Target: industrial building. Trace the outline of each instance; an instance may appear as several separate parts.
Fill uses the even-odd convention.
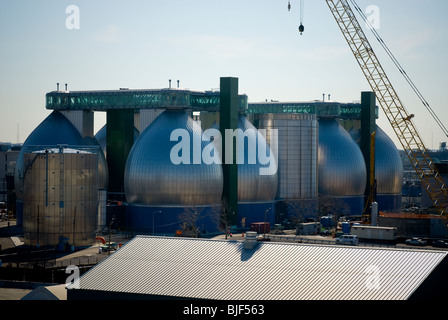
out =
[[[98,158],[98,196],[101,216],[92,220],[100,226],[107,226],[104,200],[107,189],[109,198],[123,200],[126,205],[121,227],[137,232],[172,234],[183,227],[192,225],[204,234],[222,229],[222,207],[232,205],[223,201],[226,177],[224,166],[204,159],[198,164],[194,164],[195,147],[201,155],[207,144],[200,138],[208,128],[220,128],[220,120],[224,118],[220,103],[220,92],[194,91],[177,88],[159,90],[71,91],[56,91],[47,94],[47,108],[54,110],[29,136],[19,154],[15,174],[17,194],[18,224],[25,222],[24,228],[30,231],[29,238],[36,239],[36,217],[36,207],[32,210],[24,202],[24,183],[27,170],[32,167],[28,157],[59,146],[77,150],[94,148]],[[266,129],[266,137],[258,133],[246,136],[247,142],[239,145],[240,159],[234,171],[237,178],[232,186],[237,194],[237,207],[232,209],[230,214],[234,216],[231,226],[247,227],[253,222],[281,222],[292,215],[304,220],[319,217],[319,203],[330,203],[336,213],[343,215],[361,215],[364,208],[367,173],[366,162],[360,147],[361,110],[366,107],[373,116],[368,121],[370,126],[377,116],[377,107],[373,104],[347,104],[317,101],[311,102],[282,103],[278,102],[248,103],[247,96],[239,94],[233,108],[237,115],[234,127],[246,132]],[[378,132],[375,155],[380,210],[398,211],[402,208],[400,183],[403,173],[397,150],[391,141],[380,128],[375,127]],[[259,140],[268,142],[267,154],[274,153],[277,157],[273,174],[259,175],[260,161],[249,165],[247,155],[249,146]],[[175,129],[185,129],[191,137],[190,164],[173,164],[169,153],[177,142],[169,139]],[[94,136],[93,131],[93,115],[95,111],[107,111],[107,125]],[[69,199],[74,196],[65,194],[50,204],[68,211],[65,201],[84,202],[84,199]],[[279,134],[274,150],[269,149],[271,132],[274,128]],[[45,200],[38,209],[48,206],[49,189],[40,193]],[[46,165],[46,173],[64,168],[50,168]]]
[[[305,221],[323,216],[322,206],[331,207],[334,214],[349,216],[363,214],[368,186],[368,154],[364,154],[363,148],[370,150],[370,139],[363,138],[362,131],[367,129],[367,134],[377,131],[375,162],[380,210],[401,211],[401,183],[403,170],[396,147],[383,131],[374,124],[379,112],[370,93],[363,93],[361,103],[313,102],[276,102],[248,103],[248,96],[238,93],[237,78],[222,78],[231,84],[222,83],[221,91],[195,91],[171,87],[159,90],[56,91],[46,94],[47,109],[54,110],[27,138],[19,154],[15,171],[15,181],[17,193],[17,223],[23,226],[29,244],[45,243],[57,246],[62,241],[72,244],[87,243],[76,239],[74,226],[84,224],[75,222],[82,217],[94,225],[85,227],[90,236],[82,238],[92,239],[94,230],[109,226],[112,216],[106,209],[106,200],[121,202],[119,225],[123,230],[140,233],[173,235],[182,229],[204,234],[217,232],[231,226],[247,228],[254,222],[281,223],[291,217]],[[248,133],[243,138],[244,143],[233,142],[237,151],[231,164],[225,163],[224,146],[224,133],[217,140],[204,141],[203,135],[211,127],[222,133],[227,129]],[[177,129],[186,130],[192,152],[188,156],[188,163],[173,163],[170,154],[180,138],[172,139],[172,132]],[[248,155],[252,145],[267,145],[264,151],[267,155],[273,155],[269,174],[260,175],[260,169],[269,167],[258,159],[251,164]],[[90,152],[97,156],[97,168],[70,167],[64,159],[70,154],[85,158]],[[93,130],[93,117],[95,112],[107,112],[107,123],[95,136]],[[51,233],[61,233],[50,242],[43,241],[46,221],[37,217],[52,216]],[[97,203],[96,210],[91,205],[87,215],[85,208],[69,206],[69,202],[87,204],[90,200]],[[96,185],[84,185],[91,180],[84,179],[91,168],[97,174]],[[36,173],[35,166],[41,169],[41,182],[25,176]],[[43,189],[38,193],[24,194],[37,183]],[[70,193],[64,180],[72,181],[74,189],[85,191]],[[61,156],[53,168],[48,159]],[[276,141],[270,141],[273,131],[277,132]],[[207,147],[214,152],[203,152]],[[202,157],[197,163],[197,153]]]
[[[16,204],[14,188],[14,171],[16,162],[21,148],[21,144],[4,143],[0,143],[0,203],[2,203],[2,207],[0,209],[7,211],[1,213],[15,212],[15,206]],[[2,218],[6,218],[3,215]]]
[[[436,300],[446,296],[445,288],[448,283],[446,271],[448,260],[446,251],[407,250],[342,246],[260,242],[253,238],[237,241],[165,237],[136,236],[111,256],[94,267],[67,288],[67,300],[129,300],[194,299],[246,301],[283,300]]]

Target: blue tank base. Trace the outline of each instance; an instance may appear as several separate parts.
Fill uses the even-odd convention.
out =
[[[298,218],[304,221],[313,220],[317,219],[318,215],[318,198],[311,198],[309,199],[299,199],[277,200],[276,205],[277,219],[278,223],[285,223],[288,221],[295,220]]]
[[[398,195],[378,194],[375,200],[378,204],[378,210],[380,211],[397,212],[401,212],[402,206],[402,195],[400,194]]]
[[[347,197],[327,197],[319,199],[320,212],[324,210],[330,212],[325,212],[324,215],[328,215],[351,216],[362,216],[364,209],[364,196],[349,196]]]
[[[184,224],[194,224],[202,235],[219,232],[219,209],[216,207],[196,207],[192,208],[176,207],[162,207],[148,206],[128,205],[126,209],[126,228],[129,232],[142,234],[153,235],[175,236],[177,230],[182,230]],[[195,219],[190,216],[195,213],[199,213],[199,217]]]

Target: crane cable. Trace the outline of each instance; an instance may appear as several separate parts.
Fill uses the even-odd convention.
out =
[[[304,0],[300,0],[300,20],[299,31],[301,36],[304,31],[303,20],[304,4]]]
[[[363,12],[354,0],[350,0],[353,5],[369,28],[371,30],[375,37],[384,49],[400,72],[404,77],[418,97],[437,123],[442,130],[444,134],[448,137],[448,130],[426,100],[413,82],[395,57],[380,36],[376,30],[372,25]]]
[[[303,24],[303,20],[304,4],[304,0],[300,0],[300,24]]]

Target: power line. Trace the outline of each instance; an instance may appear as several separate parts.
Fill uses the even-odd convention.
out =
[[[444,125],[440,119],[427,101],[423,96],[414,83],[410,78],[404,69],[400,64],[376,30],[372,25],[363,12],[354,0],[350,0],[356,10],[360,15],[374,35],[400,72],[406,80],[418,97],[422,103],[429,112],[441,129],[448,138],[448,129]]]

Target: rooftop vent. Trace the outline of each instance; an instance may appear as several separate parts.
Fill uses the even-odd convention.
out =
[[[257,238],[257,232],[251,231],[247,231],[245,237],[244,245],[244,249],[253,249],[258,245]]]

